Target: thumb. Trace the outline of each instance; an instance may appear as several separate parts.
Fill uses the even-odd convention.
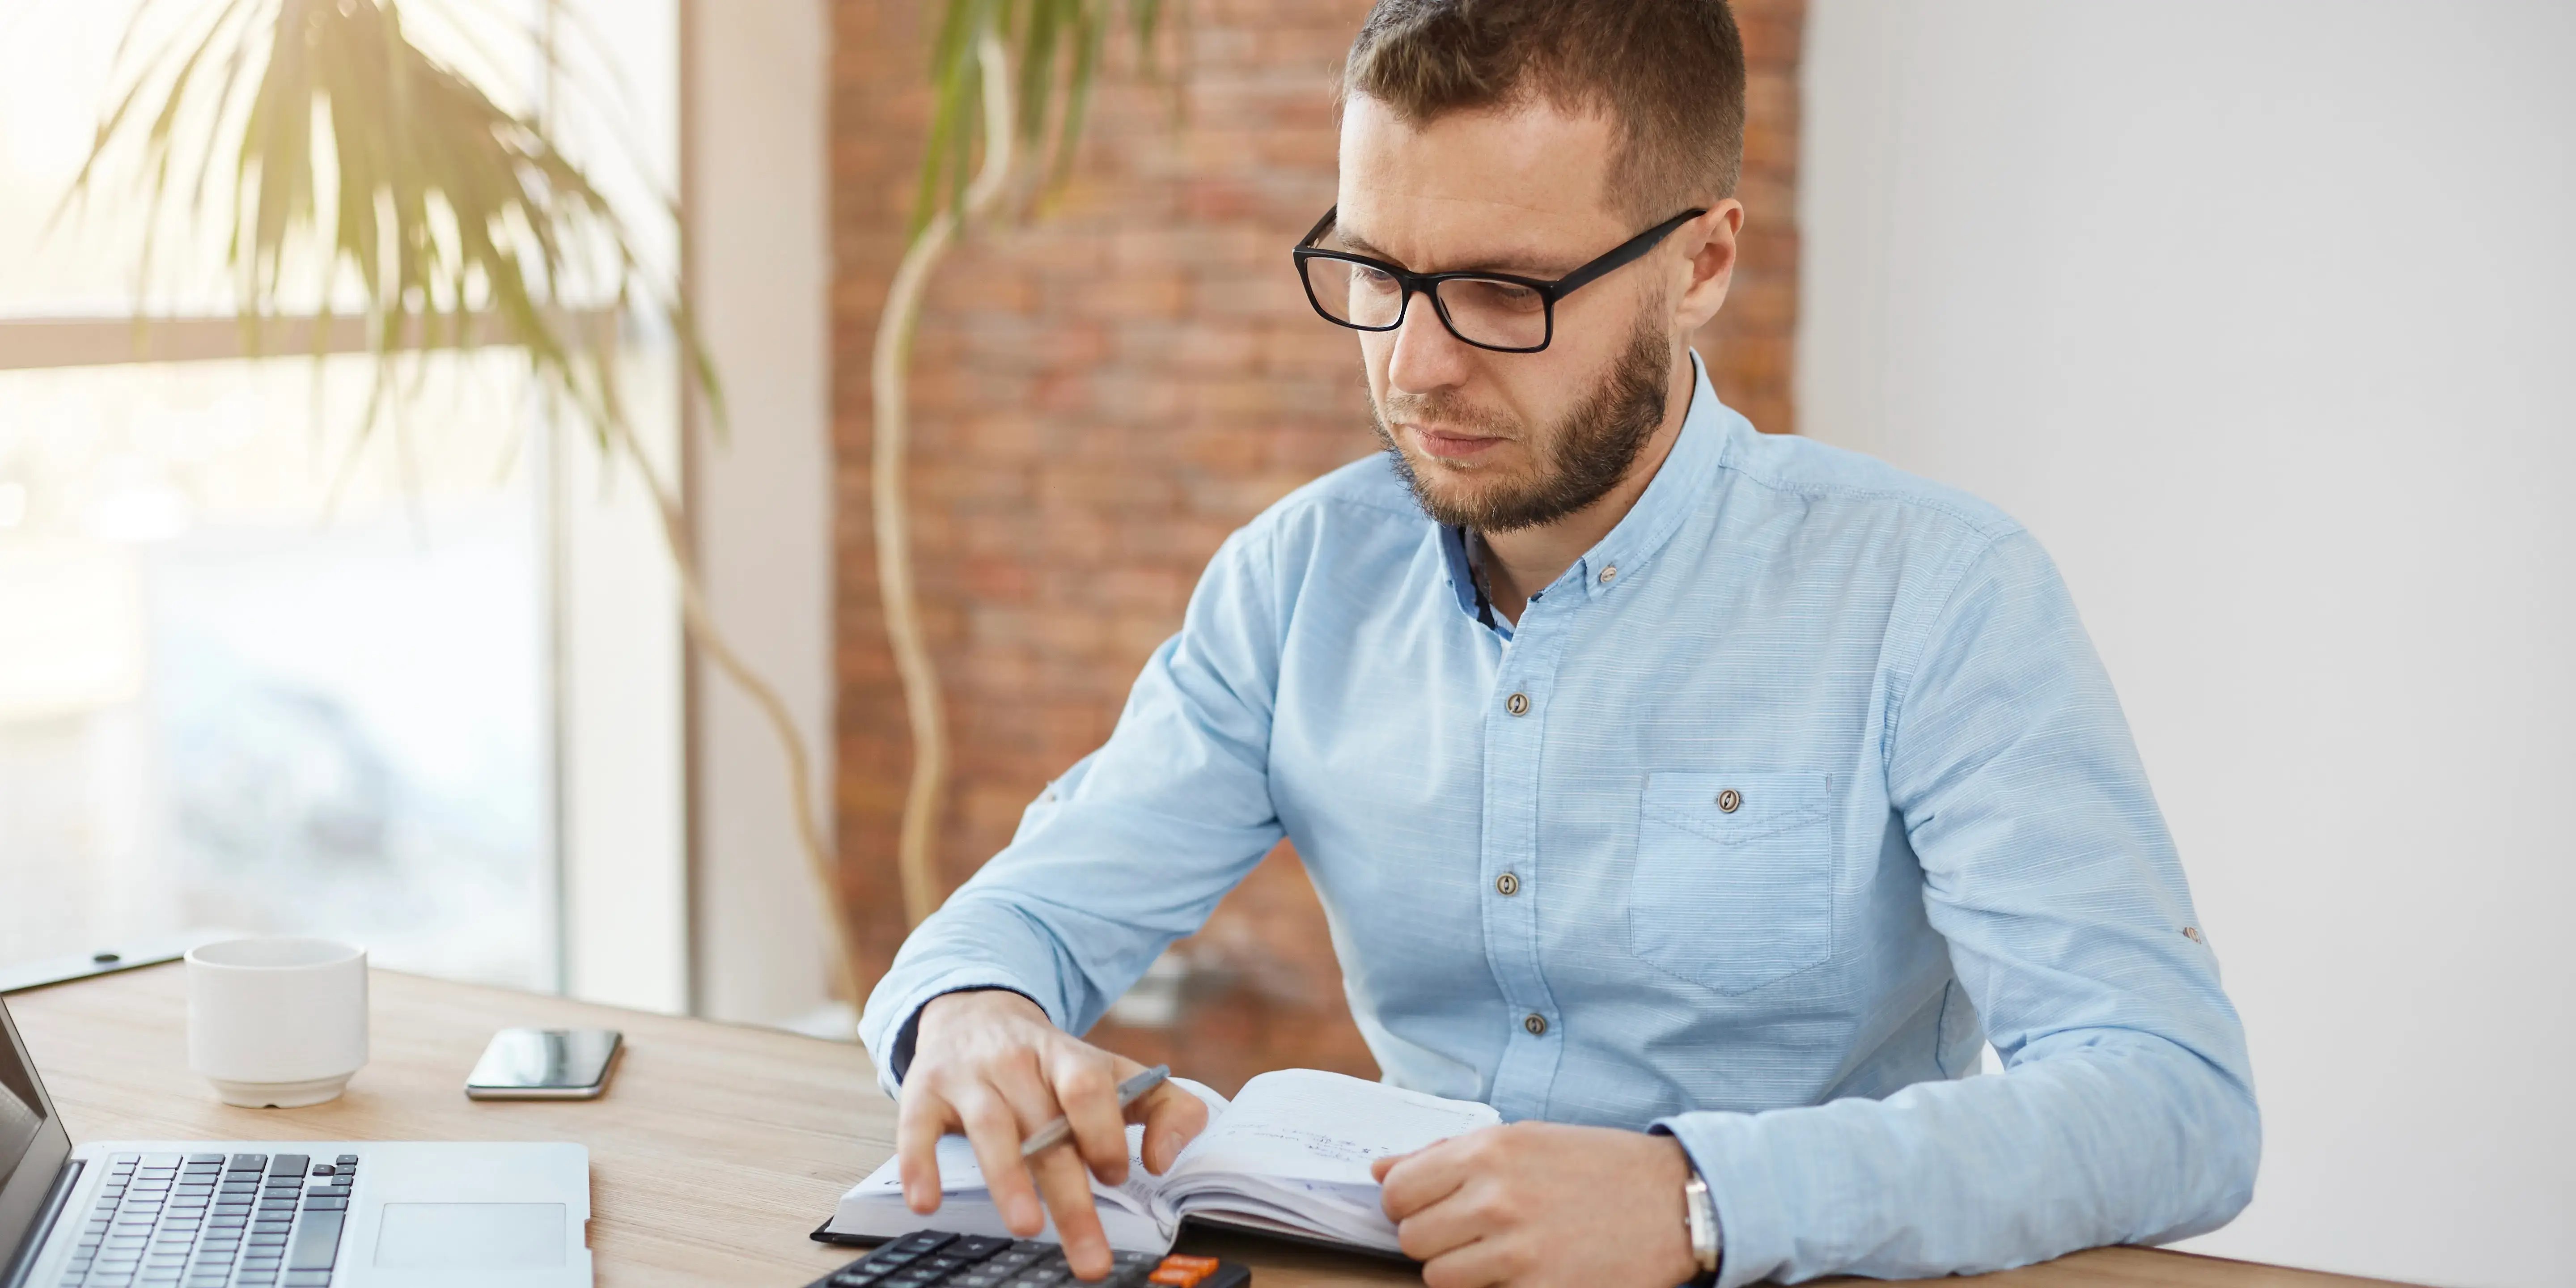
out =
[[[1397,1165],[1412,1155],[1408,1153],[1385,1156],[1374,1161],[1371,1166],[1372,1179],[1382,1184],[1390,1171]]]
[[[1145,1124],[1143,1158],[1149,1171],[1160,1176],[1172,1166],[1180,1152],[1207,1127],[1208,1107],[1193,1094],[1167,1081],[1132,1104],[1127,1111],[1128,1120]]]

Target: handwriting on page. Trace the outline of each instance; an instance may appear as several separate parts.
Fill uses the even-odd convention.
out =
[[[1244,1128],[1237,1134],[1241,1137],[1274,1141],[1300,1148],[1313,1157],[1336,1162],[1362,1164],[1372,1162],[1378,1157],[1405,1152],[1390,1144],[1373,1144],[1341,1139],[1323,1132],[1275,1125],[1261,1125]]]

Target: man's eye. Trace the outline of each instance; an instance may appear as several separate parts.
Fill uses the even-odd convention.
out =
[[[1488,279],[1460,279],[1450,283],[1446,296],[1454,306],[1506,313],[1526,313],[1539,311],[1544,301],[1536,289],[1514,283]]]
[[[1399,288],[1396,279],[1385,271],[1364,266],[1354,265],[1354,280],[1357,285],[1365,289],[1381,293],[1391,292]]]

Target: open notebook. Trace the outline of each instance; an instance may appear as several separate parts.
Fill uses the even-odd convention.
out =
[[[1190,1079],[1172,1079],[1210,1106],[1210,1124],[1161,1178],[1147,1172],[1140,1157],[1142,1126],[1128,1127],[1132,1169],[1122,1187],[1092,1182],[1105,1232],[1114,1249],[1162,1253],[1172,1247],[1184,1219],[1400,1255],[1395,1226],[1384,1216],[1369,1166],[1378,1157],[1403,1153],[1500,1121],[1495,1109],[1320,1071],[1288,1070],[1257,1075],[1230,1101]],[[884,1239],[926,1227],[1010,1238],[990,1197],[968,1141],[951,1135],[938,1143],[943,1205],[933,1217],[917,1216],[904,1204],[895,1160],[890,1160],[845,1194],[823,1235]],[[1057,1239],[1051,1219],[1040,1239]]]

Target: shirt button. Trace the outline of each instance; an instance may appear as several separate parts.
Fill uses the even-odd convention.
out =
[[[1722,813],[1734,813],[1741,807],[1742,799],[1739,792],[1732,788],[1723,790],[1717,795],[1715,803]]]
[[[2196,942],[2200,942],[2202,938],[2196,927],[2185,927],[2182,932],[2186,937]]]
[[[1607,585],[1614,581],[1618,573],[1617,565],[1613,564],[1605,566],[1598,576],[1598,581],[1602,584]]]
[[[1516,874],[1506,872],[1497,877],[1494,887],[1500,895],[1507,897],[1516,895],[1521,886]]]
[[[1530,701],[1525,693],[1515,692],[1508,697],[1505,704],[1508,713],[1516,717],[1525,715],[1530,707]]]
[[[1522,1021],[1522,1026],[1533,1038],[1542,1036],[1547,1032],[1548,1024],[1544,1017],[1536,1013],[1531,1013]]]

